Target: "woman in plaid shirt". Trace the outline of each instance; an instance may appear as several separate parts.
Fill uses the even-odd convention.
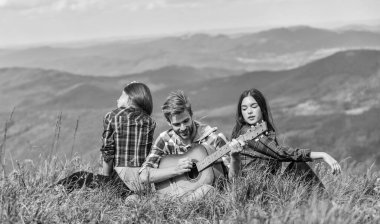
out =
[[[152,97],[149,88],[143,83],[132,82],[124,88],[117,102],[117,108],[106,114],[103,123],[104,129],[102,137],[103,143],[101,150],[103,161],[103,175],[98,174],[96,175],[88,172],[82,171],[77,172],[59,181],[57,184],[62,184],[69,192],[84,186],[92,188],[101,186],[114,188],[116,193],[123,196],[130,195],[132,187],[137,188],[138,183],[130,183],[138,180],[135,179],[139,168],[145,160],[151,149],[153,140],[153,135],[156,125],[155,121],[151,117],[153,106]]]
[[[323,159],[331,168],[334,174],[340,173],[341,169],[337,161],[327,153],[323,152],[312,152],[308,149],[293,148],[288,146],[280,145],[277,140],[275,129],[269,106],[267,104],[264,96],[258,89],[251,89],[243,92],[240,96],[237,107],[236,119],[236,123],[232,133],[232,138],[236,138],[244,133],[258,122],[265,121],[268,127],[268,131],[256,139],[248,141],[243,147],[243,151],[241,152],[242,170],[246,172],[253,169],[269,170],[269,173],[274,174],[281,170],[281,162],[291,162],[289,166],[285,169],[284,173],[291,174],[304,178],[305,182],[314,186],[318,186],[323,190],[324,186],[317,176],[306,163],[318,159]]]

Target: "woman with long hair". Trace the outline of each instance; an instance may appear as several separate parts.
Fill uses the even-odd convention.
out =
[[[312,161],[318,159],[323,159],[331,168],[334,173],[341,173],[341,167],[335,159],[325,152],[313,152],[309,149],[295,148],[283,145],[278,142],[277,135],[270,109],[263,94],[258,90],[253,88],[248,90],[243,91],[239,98],[236,113],[236,123],[233,129],[231,138],[236,138],[245,133],[251,128],[259,122],[264,121],[267,123],[268,130],[256,139],[248,141],[243,147],[241,154],[241,162],[243,172],[247,172],[250,168],[254,167],[259,169],[268,170],[272,174],[277,174],[281,169],[281,162],[291,162],[283,173],[292,174],[303,179],[306,183],[321,188],[325,188],[317,176],[306,162]]]
[[[83,171],[77,172],[61,180],[56,183],[62,185],[70,192],[84,186],[91,188],[102,186],[109,187],[116,187],[120,190],[116,191],[122,195],[127,195],[133,190],[137,190],[140,186],[138,176],[138,171],[150,152],[152,146],[154,130],[156,126],[155,122],[151,117],[153,106],[152,96],[149,88],[143,83],[132,82],[124,88],[117,102],[117,108],[111,111],[105,115],[103,122],[104,129],[102,137],[103,143],[101,150],[103,161],[103,174],[95,174]]]

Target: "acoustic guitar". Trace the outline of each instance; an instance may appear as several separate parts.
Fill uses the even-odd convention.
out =
[[[187,157],[191,159],[193,163],[193,166],[190,171],[183,174],[155,184],[155,187],[158,194],[164,194],[181,196],[196,189],[205,184],[212,185],[216,179],[222,177],[223,173],[220,168],[215,166],[214,162],[231,151],[227,144],[220,148],[211,152],[202,145],[196,145],[184,154],[176,155],[168,155],[162,158],[159,165],[159,169],[175,166],[178,162],[178,160]],[[244,134],[235,139],[241,141],[246,141],[254,139],[267,130],[267,125],[264,121],[249,130]]]

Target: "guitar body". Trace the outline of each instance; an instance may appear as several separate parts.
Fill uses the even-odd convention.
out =
[[[174,177],[162,182],[155,183],[155,187],[158,194],[164,194],[181,196],[196,189],[205,184],[211,185],[219,178],[223,177],[223,169],[221,163],[215,163],[207,168],[198,173],[195,163],[201,161],[205,158],[210,154],[212,150],[201,145],[197,145],[184,154],[176,155],[168,155],[162,158],[160,162],[159,168],[164,168],[171,167],[177,165],[178,160],[186,157],[190,158],[194,162],[194,166],[191,171],[178,176]]]

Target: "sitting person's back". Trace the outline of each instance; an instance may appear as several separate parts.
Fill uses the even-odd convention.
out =
[[[115,186],[116,182],[118,186],[125,185],[124,188],[130,191],[138,190],[141,185],[139,184],[138,171],[151,149],[154,131],[156,124],[151,116],[153,106],[151,94],[149,88],[144,84],[135,82],[126,86],[117,102],[117,108],[106,114],[103,122],[104,130],[102,136],[103,144],[101,148],[103,163],[103,175],[98,175],[82,171],[77,172],[59,181],[58,184],[64,185],[68,191],[83,187],[84,186],[92,188],[109,184]]]

